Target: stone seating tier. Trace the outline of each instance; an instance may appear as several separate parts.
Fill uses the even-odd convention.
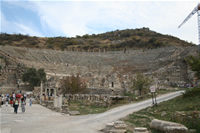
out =
[[[86,52],[68,51],[46,50],[48,49],[43,50],[37,49],[30,49],[21,47],[5,46],[0,46],[0,50],[3,51],[11,56],[16,58],[29,67],[44,68],[46,72],[71,74],[72,73],[76,74],[78,72],[82,73],[83,75],[91,72],[95,74],[107,74],[111,72],[113,67],[117,70],[121,70],[134,71],[145,71],[145,72],[158,70],[166,66],[176,60],[177,60],[178,56],[182,55],[181,59],[182,58],[186,57],[188,53],[194,53],[197,47],[189,47],[186,49],[179,47],[173,47],[175,46],[154,49],[144,50],[129,50],[125,53],[122,51],[97,52]],[[23,54],[19,52],[23,50]],[[173,74],[176,76],[179,74]],[[181,54],[184,53],[184,55]]]
[[[48,50],[28,49],[17,47],[6,46],[4,47],[0,47],[0,50],[3,50],[13,56],[17,58],[23,59],[32,60],[36,59],[36,61],[48,62],[52,62],[61,63],[62,59],[63,63],[67,63],[77,65],[82,65],[80,66],[87,65],[99,65],[100,63],[103,65],[112,65],[113,63],[122,61],[126,60],[130,61],[130,64],[140,64],[144,62],[152,61],[168,57],[173,54],[175,50],[173,50],[174,47],[164,48],[149,50],[148,50],[144,52],[140,50],[133,50],[131,51],[127,54],[123,54],[123,52],[121,51],[100,53],[98,52],[86,52],[66,51],[62,51],[64,52],[53,50]],[[21,55],[17,49],[23,49],[25,52],[24,56]],[[60,57],[61,59],[58,58]]]

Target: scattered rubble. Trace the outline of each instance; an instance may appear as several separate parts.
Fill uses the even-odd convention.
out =
[[[126,129],[127,125],[122,121],[117,121],[109,123],[106,124],[106,128],[103,129],[103,132],[108,133],[125,133],[126,131]]]

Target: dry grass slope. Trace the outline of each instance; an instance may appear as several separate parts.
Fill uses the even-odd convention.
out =
[[[0,36],[0,45],[7,45],[34,48],[50,49],[63,50],[68,50],[89,51],[87,50],[95,51],[99,51],[99,48],[101,51],[105,50],[109,51],[118,50],[124,50],[130,48],[136,49],[145,48],[147,49],[173,45],[174,46],[190,46],[194,45],[194,44],[184,41],[172,36],[168,35],[163,35],[159,33],[149,30],[149,28],[143,28],[139,29],[134,29],[118,30],[104,33],[95,35],[97,34],[88,35],[88,34],[81,36],[71,37],[73,38],[65,37],[51,37],[47,38],[37,37],[32,37],[28,35],[16,34],[12,34],[1,33]]]

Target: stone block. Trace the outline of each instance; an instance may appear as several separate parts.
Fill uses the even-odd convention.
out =
[[[180,126],[182,127],[179,126],[167,126],[165,127],[164,128],[165,132],[170,133],[188,133],[188,129],[185,127]]]
[[[115,122],[114,123],[114,128],[119,129],[124,129],[128,126],[122,121],[117,121]]]
[[[172,133],[188,133],[188,129],[183,125],[178,123],[166,121],[155,119],[151,121],[150,127],[154,129],[159,130],[163,132]]]
[[[148,128],[140,127],[136,127],[133,132],[134,133],[149,133],[147,129]]]
[[[42,104],[42,106],[48,106],[46,104]]]
[[[62,107],[62,113],[68,113],[69,111],[68,105],[62,105],[61,109]]]
[[[189,129],[188,133],[196,133],[198,132],[194,129]]]
[[[48,108],[52,108],[53,106],[53,101],[49,101],[48,100],[47,105]]]
[[[55,107],[51,108],[57,112],[61,112],[61,108]]]
[[[164,111],[161,113],[161,117],[165,116],[167,114],[166,111]]]
[[[106,129],[105,127],[102,131],[106,133],[125,133],[126,131],[126,129],[124,129],[128,126],[122,121],[114,121],[116,122],[106,123]]]
[[[63,110],[69,107],[68,106],[66,103],[64,106],[63,104],[61,108],[63,109]]]
[[[125,133],[126,131],[126,129],[112,129],[108,132],[111,133]]]
[[[114,127],[114,122],[110,122],[112,123],[106,123],[106,127]]]
[[[109,133],[111,129],[114,129],[114,122],[110,122],[112,123],[106,123],[106,126],[102,131],[106,133]]]
[[[72,115],[80,115],[80,112],[78,111],[69,111],[69,114]]]

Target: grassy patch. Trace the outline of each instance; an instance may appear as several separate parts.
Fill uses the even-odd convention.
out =
[[[199,128],[200,122],[200,120],[199,115],[195,116],[195,112],[199,112],[200,110],[200,105],[199,103],[200,99],[200,95],[196,92],[198,92],[200,88],[196,89],[195,87],[192,91],[191,89],[190,91],[185,93],[185,95],[189,95],[188,97],[184,96],[180,96],[174,99],[160,103],[158,107],[152,106],[154,107],[149,107],[145,109],[141,110],[130,115],[123,119],[125,122],[134,127],[147,127],[150,131],[150,129],[149,125],[154,118],[168,121],[172,121],[176,122],[181,123],[190,129],[196,129],[198,133],[199,131],[200,133],[200,126]],[[184,117],[182,116],[179,117],[177,114],[180,114],[178,113],[186,115]],[[172,118],[173,114],[176,114],[176,119],[174,119]],[[158,131],[152,130],[152,133],[158,133]],[[192,97],[189,96],[192,95]]]
[[[193,88],[188,88],[184,94],[183,95],[184,98],[192,97],[198,95],[200,95],[200,88],[195,88],[191,89]]]
[[[137,96],[129,92],[127,93],[126,93],[123,95],[130,97],[128,98],[132,101],[140,101],[152,98],[152,97],[151,93],[144,94],[140,96]],[[176,88],[178,89],[169,90],[165,89],[161,89],[156,91],[156,96],[159,97],[157,96],[161,95],[168,93],[173,92],[180,90],[185,90],[185,88]]]
[[[99,106],[94,103],[87,105],[83,104],[81,101],[77,100],[71,100],[69,108],[72,111],[79,111],[81,115],[90,114],[102,113],[106,111],[115,107],[121,106],[122,105],[129,104],[130,102],[132,103],[137,102],[151,98],[151,94],[147,94],[140,96],[135,96],[135,95],[131,93],[127,93],[124,95],[129,97],[130,98],[125,100],[121,100],[113,101],[113,103],[111,107],[109,107]],[[175,90],[160,90],[156,93],[159,95],[160,95],[167,93],[172,92]]]
[[[80,102],[81,101],[76,100],[72,100],[69,107],[70,111],[79,111],[81,115],[89,114],[93,114],[100,113],[104,112],[110,108],[94,105],[96,104],[87,105],[87,106]]]

